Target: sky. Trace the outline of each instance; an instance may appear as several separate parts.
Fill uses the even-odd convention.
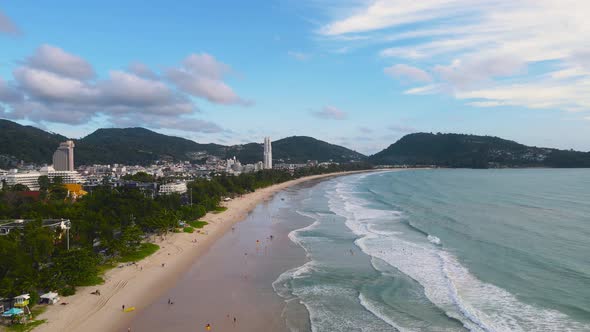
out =
[[[376,153],[411,132],[450,132],[498,136],[531,145],[590,151],[590,19],[590,2],[585,0],[346,0],[157,1],[18,1],[0,1],[0,117],[78,138],[104,127],[143,127],[203,143],[238,144],[297,135],[311,136],[367,154]]]

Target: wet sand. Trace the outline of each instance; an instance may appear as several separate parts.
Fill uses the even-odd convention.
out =
[[[205,330],[205,324],[211,324],[213,331],[288,331],[281,313],[285,304],[284,300],[274,293],[272,284],[282,272],[303,264],[305,260],[305,251],[289,240],[288,233],[293,230],[307,226],[312,221],[299,215],[294,210],[291,201],[300,199],[301,184],[278,194],[270,201],[262,203],[251,212],[246,219],[235,225],[234,230],[227,233],[205,252],[176,285],[138,315],[131,324],[132,331],[194,331]]]

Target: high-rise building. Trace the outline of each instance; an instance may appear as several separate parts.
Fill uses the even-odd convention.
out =
[[[270,137],[265,137],[264,140],[264,169],[272,169],[272,148],[271,141]]]
[[[74,171],[74,142],[70,140],[60,143],[60,145],[54,153],[53,156],[53,166],[56,171]]]

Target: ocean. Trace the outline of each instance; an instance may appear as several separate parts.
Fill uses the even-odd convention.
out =
[[[283,315],[291,331],[476,331],[590,331],[590,169],[445,170],[441,169],[368,173],[331,179],[304,190],[301,199],[292,203],[291,209],[309,220],[309,225],[289,232],[289,239],[306,251],[307,261],[302,265],[285,271],[273,283],[274,290],[286,303]]]

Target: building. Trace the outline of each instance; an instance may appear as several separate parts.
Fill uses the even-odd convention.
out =
[[[60,145],[54,153],[53,156],[53,167],[58,171],[74,171],[74,143],[72,140],[68,140],[68,141],[60,143]]]
[[[187,192],[187,186],[185,182],[178,182],[174,183],[162,184],[160,187],[159,193],[162,194],[169,194],[174,193],[183,194]]]
[[[38,179],[41,176],[47,176],[52,182],[57,177],[61,178],[63,184],[72,184],[76,183],[81,184],[85,183],[85,179],[76,171],[56,171],[52,166],[45,166],[39,171],[19,172],[15,169],[11,170],[5,177],[6,184],[9,186],[13,186],[17,184],[21,184],[27,186],[29,190],[36,191],[40,189]]]
[[[264,169],[272,169],[272,146],[270,137],[265,137],[264,140]]]

